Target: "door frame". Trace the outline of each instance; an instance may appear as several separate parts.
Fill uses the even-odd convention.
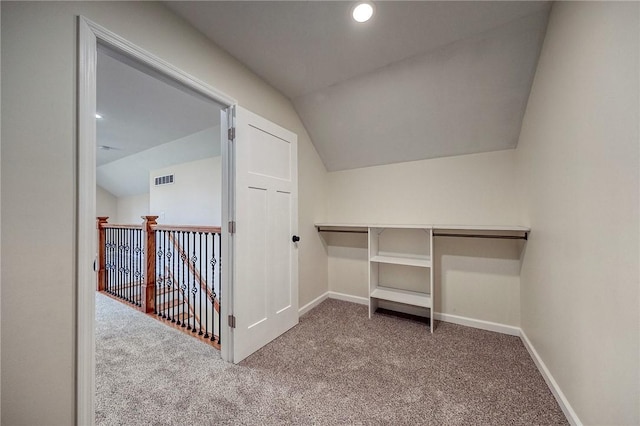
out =
[[[226,129],[233,124],[233,112],[237,103],[235,99],[203,82],[112,32],[82,16],[78,16],[77,95],[77,133],[75,219],[75,249],[76,327],[76,424],[93,425],[95,417],[95,294],[96,273],[93,269],[96,240],[96,193],[96,128],[95,124],[96,104],[96,67],[98,44],[104,45],[150,68],[164,76],[196,92],[201,95],[227,107],[227,114],[222,113],[221,129]],[[222,225],[234,218],[233,203],[233,176],[234,158],[233,143],[223,136],[221,151],[222,161]],[[221,293],[225,295],[225,303],[221,305],[221,318],[227,318],[232,303],[231,266],[222,271]],[[222,322],[226,325],[220,324],[221,356],[224,361],[231,361],[233,353],[232,333],[226,320]],[[222,254],[226,265],[233,266],[233,242],[226,226],[221,226]]]

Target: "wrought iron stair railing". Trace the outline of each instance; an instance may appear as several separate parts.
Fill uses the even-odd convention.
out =
[[[175,327],[219,348],[220,342],[220,322],[221,236],[219,227],[170,226],[156,224],[157,216],[145,216],[143,225],[116,225],[107,223],[107,217],[97,217],[99,252],[98,261],[98,290],[122,301]]]

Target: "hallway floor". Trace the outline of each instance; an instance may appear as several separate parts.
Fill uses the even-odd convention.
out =
[[[215,349],[104,295],[97,294],[96,335],[96,425],[233,424],[261,425],[266,424],[422,424],[445,425],[472,424],[499,425],[568,424],[564,416],[519,338],[440,322],[430,336],[424,323],[378,313],[369,321],[366,307],[336,300],[327,300],[299,320],[300,324],[238,365],[223,362]]]

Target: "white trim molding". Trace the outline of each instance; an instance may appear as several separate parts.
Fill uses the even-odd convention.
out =
[[[571,406],[569,402],[552,375],[528,338],[524,330],[520,329],[520,337],[523,343],[555,398],[570,424],[574,426],[582,426],[583,423],[580,420],[578,416]]]
[[[134,58],[138,60],[143,64],[157,71],[162,75],[170,78],[180,83],[196,92],[224,105],[229,106],[236,105],[237,101],[223,92],[216,89],[204,82],[186,73],[173,65],[137,46],[116,34],[97,24],[81,16],[80,20],[86,23],[88,27],[97,39],[99,43],[108,46],[114,50],[130,58]]]
[[[299,309],[299,316],[303,316],[305,314],[310,311],[324,301],[329,297],[329,292],[325,292],[325,293],[312,300],[312,301],[306,304]]]
[[[332,299],[340,300],[354,303],[364,305],[369,305],[369,299],[365,297],[360,297],[332,291],[328,291],[328,297]]]
[[[364,297],[360,297],[331,291],[327,291],[303,306],[299,310],[299,316],[302,316],[310,311],[316,307],[324,301],[328,299],[333,299],[345,301],[362,305],[368,305],[368,299]]]
[[[476,328],[484,330],[491,331],[514,336],[520,336],[520,328],[514,326],[471,318],[436,312],[434,316],[435,320]]]
[[[74,263],[76,295],[76,424],[93,426],[95,417],[95,333],[94,329],[96,274],[92,267],[96,254],[95,173],[96,128],[95,124],[96,104],[96,70],[98,44],[106,46],[124,56],[131,58],[189,89],[226,107],[237,105],[236,100],[186,73],[176,67],[144,50],[82,16],[78,16],[77,111],[77,151],[75,244],[76,256]],[[220,330],[223,341],[221,356],[226,360],[231,358],[230,336],[229,327]],[[221,291],[228,295],[232,295],[229,282],[223,278]],[[223,315],[232,300],[227,296],[227,302],[223,306]],[[227,262],[233,263],[228,255]]]
[[[95,119],[96,107],[96,80],[97,40],[86,20],[79,18],[78,23],[79,38],[78,67],[78,89],[77,124],[78,139],[77,150],[77,192],[76,209],[77,213],[75,275],[77,292],[76,303],[76,424],[93,425],[95,417],[95,334],[94,330],[96,273],[91,266],[95,259],[96,236],[95,225],[96,209],[95,205],[96,175],[95,165],[96,131]]]

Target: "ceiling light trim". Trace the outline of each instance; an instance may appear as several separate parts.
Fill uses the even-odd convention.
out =
[[[359,23],[363,23],[367,22],[371,20],[375,13],[375,8],[373,3],[369,1],[362,1],[355,4],[351,11],[351,15],[354,20]]]

